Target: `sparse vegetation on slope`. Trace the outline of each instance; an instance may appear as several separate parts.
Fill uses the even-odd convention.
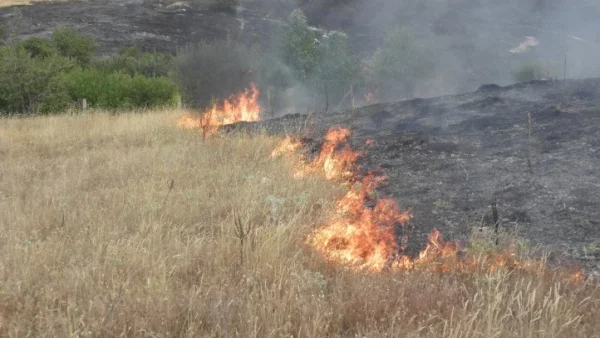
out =
[[[269,155],[279,140],[265,136],[236,135],[203,139],[196,133],[176,129],[177,112],[146,114],[59,116],[0,120],[0,153],[4,161],[0,171],[0,255],[2,259],[0,273],[0,336],[103,336],[270,337],[426,336],[433,337],[557,337],[591,336],[600,330],[598,285],[590,281],[567,282],[551,272],[514,273],[500,268],[494,272],[438,274],[424,271],[399,273],[361,273],[330,265],[304,245],[304,237],[327,218],[332,202],[342,191],[317,177],[293,179],[294,158],[271,159]]]

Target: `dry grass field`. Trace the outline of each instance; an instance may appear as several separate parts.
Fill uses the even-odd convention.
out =
[[[178,111],[135,114],[37,117],[24,119],[0,118],[0,336],[17,337],[479,337],[598,337],[600,330],[600,291],[597,283],[589,281],[570,282],[551,270],[513,272],[500,268],[492,272],[470,273],[397,272],[361,273],[328,263],[304,244],[304,237],[327,217],[342,190],[318,177],[293,178],[294,158],[271,159],[269,155],[280,140],[265,136],[235,135],[202,139],[197,132],[177,129]]]

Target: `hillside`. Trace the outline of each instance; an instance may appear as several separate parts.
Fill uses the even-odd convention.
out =
[[[600,69],[596,61],[600,56],[600,41],[596,33],[600,28],[600,4],[593,0],[563,1],[559,0],[501,1],[430,0],[426,1],[392,1],[388,0],[366,1],[355,0],[337,3],[313,1],[300,6],[306,11],[310,24],[327,30],[338,29],[348,33],[358,54],[368,55],[380,46],[386,30],[394,26],[409,27],[421,45],[430,50],[435,62],[435,78],[416,85],[420,96],[433,96],[471,91],[483,83],[509,84],[513,79],[513,75],[521,66],[534,63],[543,66],[550,77],[563,77],[566,56],[567,74],[570,78],[600,76]],[[215,10],[209,1],[195,1],[192,5],[186,1],[90,0],[46,3],[36,3],[30,6],[19,6],[23,18],[18,25],[19,36],[47,36],[57,27],[72,26],[97,38],[104,52],[110,52],[124,46],[137,45],[145,49],[172,52],[189,43],[229,39],[248,44],[265,43],[274,31],[279,31],[287,16],[296,5],[294,1],[244,0],[236,13]],[[15,7],[0,8],[0,24],[9,24]]]
[[[600,141],[600,80],[545,81],[501,87],[494,85],[482,86],[478,91],[459,95],[378,104],[340,113],[288,116],[255,124],[242,124],[233,128],[265,128],[275,134],[293,132],[302,135],[309,149],[317,149],[329,126],[339,125],[352,129],[352,144],[360,149],[368,138],[374,140],[374,144],[367,148],[362,164],[367,171],[381,168],[389,178],[389,184],[381,191],[397,200],[403,209],[413,208],[414,219],[410,223],[410,247],[413,253],[423,248],[428,234],[434,228],[438,228],[449,238],[466,242],[473,227],[493,227],[491,204],[496,200],[502,227],[513,229],[532,243],[554,251],[558,262],[576,258],[593,271],[597,269],[600,253],[596,249],[600,236],[598,224],[600,205],[598,167],[600,163],[598,148]]]

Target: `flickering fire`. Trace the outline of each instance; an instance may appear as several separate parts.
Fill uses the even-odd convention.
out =
[[[353,185],[346,195],[337,202],[337,214],[333,217],[323,226],[318,229],[309,237],[308,242],[320,252],[333,261],[361,268],[373,270],[381,270],[393,262],[392,260],[401,248],[396,239],[396,229],[398,225],[405,225],[411,216],[409,211],[401,212],[394,200],[388,199],[378,199],[374,197],[374,189],[384,181],[386,177],[369,174]],[[366,203],[371,201],[375,203],[374,208],[366,207]]]
[[[288,135],[287,135],[277,148],[274,149],[271,154],[271,157],[278,157],[283,155],[292,153],[297,151],[302,147],[302,143]]]
[[[179,126],[183,128],[198,128],[202,130],[205,136],[209,136],[215,134],[220,126],[244,121],[248,122],[259,121],[261,108],[258,102],[258,98],[260,93],[254,84],[251,84],[251,88],[247,89],[239,95],[231,97],[223,101],[221,105],[215,104],[199,116],[194,116],[187,114],[183,116],[179,119]]]
[[[330,181],[344,184],[349,187],[348,191],[336,204],[336,211],[327,222],[314,231],[305,241],[331,262],[342,264],[358,270],[381,271],[385,269],[396,270],[428,269],[440,272],[457,271],[493,270],[501,267],[516,268],[536,268],[540,266],[539,262],[521,261],[510,251],[477,256],[464,254],[458,243],[444,240],[440,232],[436,229],[430,233],[427,246],[417,257],[413,258],[405,254],[406,237],[403,230],[405,225],[412,217],[411,210],[401,210],[394,200],[377,196],[376,189],[387,180],[386,176],[375,172],[362,173],[357,163],[363,152],[352,149],[349,142],[350,130],[340,127],[333,127],[326,133],[320,153],[312,161],[302,161],[293,176],[299,178],[311,174],[320,174]],[[242,93],[225,100],[221,106],[215,104],[200,116],[184,115],[179,120],[179,125],[184,128],[200,128],[206,136],[214,134],[220,126],[243,121],[258,121],[260,117],[260,107],[258,101],[259,91],[253,85]],[[276,157],[297,152],[304,144],[288,135],[270,156]],[[572,282],[578,282],[584,279],[580,269],[570,275]],[[365,146],[373,146],[376,141],[369,139],[365,142]]]
[[[357,161],[363,154],[352,149],[348,142],[350,130],[339,127],[333,127],[327,133],[319,155],[314,160],[302,163],[301,173],[320,173],[329,180],[337,182],[342,181],[350,186],[349,190],[336,204],[336,212],[327,222],[317,229],[305,241],[330,261],[348,266],[354,269],[371,271],[427,269],[439,272],[456,271],[492,271],[501,267],[527,269],[539,268],[541,262],[521,261],[510,251],[480,255],[469,255],[462,251],[458,242],[444,240],[439,230],[435,229],[430,233],[427,246],[417,257],[413,258],[404,253],[407,238],[398,236],[412,216],[410,209],[402,211],[393,199],[377,198],[376,189],[388,179],[383,175],[370,172],[361,177]],[[301,147],[301,142],[288,136],[271,155],[278,156],[287,152],[293,152]],[[579,270],[571,276],[573,280],[581,280],[583,274]],[[375,141],[367,140],[366,145],[372,145]]]

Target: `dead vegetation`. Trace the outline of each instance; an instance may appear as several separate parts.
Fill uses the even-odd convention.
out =
[[[292,179],[292,158],[271,159],[269,155],[279,140],[270,137],[238,135],[202,139],[197,133],[176,128],[177,111],[147,114],[64,116],[0,120],[0,297],[0,335],[8,336],[273,337],[592,337],[600,331],[600,291],[595,281],[566,281],[555,271],[510,272],[501,268],[493,272],[440,274],[428,272],[359,273],[328,264],[302,244],[307,233],[324,221],[339,190],[319,178]]]

